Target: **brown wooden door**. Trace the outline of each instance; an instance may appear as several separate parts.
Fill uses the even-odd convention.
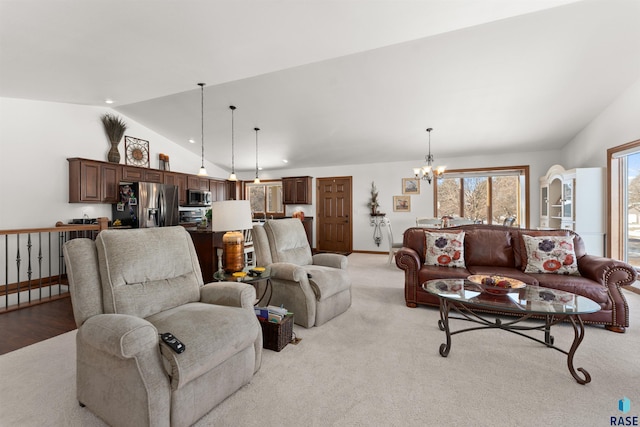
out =
[[[323,251],[347,253],[352,251],[352,234],[353,230],[352,221],[352,177],[330,177],[328,178],[317,178],[317,247],[317,251]]]

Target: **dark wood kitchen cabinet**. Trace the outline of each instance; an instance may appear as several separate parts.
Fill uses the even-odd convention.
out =
[[[119,196],[119,184],[122,172],[121,165],[112,163],[108,163],[76,158],[68,158],[69,166],[69,203],[116,203]]]
[[[300,177],[282,177],[283,195],[283,204],[312,204],[311,197],[312,199],[312,177],[308,176],[304,176]]]
[[[210,191],[209,184],[209,178],[197,176],[198,175],[188,175],[187,180],[187,189],[192,190],[199,190]]]
[[[226,200],[227,188],[227,181],[221,180],[210,180],[209,183],[210,192],[212,193],[212,201],[222,201]]]
[[[130,166],[123,166],[122,179],[125,182],[142,182],[163,183],[164,181],[163,172],[159,170],[153,169]]]
[[[187,176],[188,175],[174,172],[164,172],[164,184],[173,185],[178,186],[179,204],[184,206],[187,202]]]

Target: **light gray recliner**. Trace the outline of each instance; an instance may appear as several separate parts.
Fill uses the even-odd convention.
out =
[[[204,285],[198,260],[190,235],[181,226],[127,230],[104,230],[98,236],[95,242],[88,239],[68,240],[63,249],[69,281],[75,320],[77,324],[77,397],[80,402],[112,426],[189,426],[249,381],[261,365],[262,345],[261,328],[253,310],[256,289],[247,284],[222,282]],[[159,340],[159,333],[170,332],[184,343],[185,351],[179,355]]]
[[[319,326],[347,310],[351,305],[351,281],[347,271],[347,256],[330,253],[312,255],[302,222],[296,218],[290,219],[268,220],[262,225],[253,227],[253,242],[258,265],[263,266],[270,266],[273,291],[271,305],[283,306],[294,313],[294,323],[306,327]]]

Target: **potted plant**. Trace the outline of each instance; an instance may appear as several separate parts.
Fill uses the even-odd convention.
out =
[[[127,124],[119,117],[110,113],[106,113],[101,116],[101,120],[104,126],[105,132],[109,140],[111,147],[108,153],[108,162],[119,163],[120,161],[120,154],[118,149],[118,145],[124,134],[127,128]]]

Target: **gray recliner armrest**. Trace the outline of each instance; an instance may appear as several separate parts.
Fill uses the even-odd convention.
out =
[[[271,278],[285,280],[296,282],[308,282],[307,273],[305,269],[295,264],[282,262],[270,264]]]
[[[131,358],[158,345],[159,341],[158,331],[151,323],[144,319],[134,316],[119,314],[101,314],[89,318],[78,330],[78,339],[101,351],[122,359]]]
[[[318,265],[346,270],[347,268],[348,260],[346,256],[340,254],[330,253],[322,253],[313,255],[313,264]]]
[[[256,293],[255,288],[251,285],[246,283],[230,282],[216,282],[207,284],[201,288],[201,297],[200,301],[204,303],[229,306],[247,308],[253,310],[253,305],[256,298]]]

